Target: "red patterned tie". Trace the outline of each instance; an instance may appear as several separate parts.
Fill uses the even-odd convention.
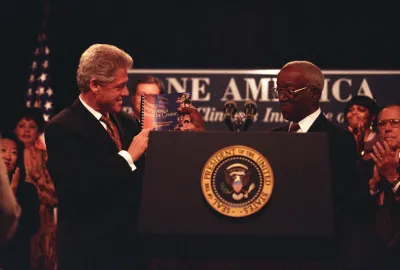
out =
[[[288,132],[297,132],[300,128],[299,124],[297,123],[292,123],[292,125],[290,127]]]
[[[102,116],[101,115],[100,121],[101,121],[105,123],[107,127],[107,131],[115,143],[119,151],[122,149],[120,137],[117,129],[110,119],[108,117]]]

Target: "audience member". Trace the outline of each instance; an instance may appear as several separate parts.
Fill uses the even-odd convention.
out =
[[[382,258],[382,264],[389,263],[389,269],[398,269],[400,262],[400,192],[399,188],[400,184],[400,167],[399,163],[400,155],[400,105],[390,105],[383,108],[379,114],[377,126],[380,134],[381,142],[377,142],[373,148],[372,158],[375,163],[373,175],[369,181],[371,194],[376,198],[377,212],[377,231],[385,246],[386,252],[386,257]]]
[[[30,269],[31,237],[39,230],[39,202],[38,193],[34,185],[25,181],[26,177],[24,165],[24,156],[23,145],[12,132],[2,132],[1,149],[1,157],[6,166],[12,189],[21,208],[21,216],[13,239],[4,246],[0,248],[0,268],[7,270],[8,269]]]
[[[15,198],[13,191],[10,184],[11,182],[8,176],[8,171],[3,159],[0,159],[0,216],[0,245],[4,244],[8,240],[13,236],[17,227],[20,215],[21,210]],[[3,156],[7,149],[2,146],[1,137],[0,140],[0,149]],[[16,179],[13,180],[13,186],[15,186]]]
[[[15,127],[15,132],[17,136],[24,144],[24,154],[25,158],[24,162],[27,176],[26,181],[35,185],[38,191],[40,203],[40,228],[38,232],[32,239],[32,270],[54,270],[56,263],[56,253],[55,249],[56,237],[56,230],[55,209],[57,205],[57,200],[54,185],[46,168],[47,154],[43,147],[39,147],[41,140],[39,136],[44,131],[45,123],[42,112],[38,109],[32,108],[27,108],[22,111]]]
[[[378,106],[373,99],[366,96],[355,96],[346,104],[344,112],[348,126],[349,131],[353,134],[357,144],[357,148],[358,152],[363,159],[367,160],[371,159],[370,154],[372,150],[372,146],[379,141],[379,135],[376,131],[376,127],[377,117],[379,110]]]

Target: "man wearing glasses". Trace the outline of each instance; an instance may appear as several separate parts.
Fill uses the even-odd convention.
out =
[[[385,244],[388,257],[386,261],[393,265],[394,267],[398,267],[400,251],[400,192],[399,188],[400,184],[400,167],[399,163],[400,153],[400,105],[390,105],[383,108],[379,115],[377,125],[382,142],[377,142],[373,149],[372,157],[375,163],[373,175],[369,182],[371,195],[375,196],[377,207],[377,230],[378,234]]]
[[[325,118],[320,108],[319,102],[324,84],[324,77],[320,69],[312,63],[305,61],[296,61],[287,63],[280,71],[277,78],[277,87],[270,90],[275,98],[279,99],[281,110],[284,118],[290,123],[275,129],[272,131],[305,133],[310,132],[324,132],[328,134],[330,158],[333,201],[335,226],[340,252],[339,262],[337,256],[332,259],[341,265],[330,265],[335,269],[364,269],[359,263],[363,263],[363,259],[354,255],[355,250],[351,245],[355,240],[351,238],[354,231],[360,231],[354,227],[365,213],[362,206],[366,204],[368,196],[368,187],[359,180],[357,169],[357,156],[356,145],[353,136],[347,131],[335,126]],[[310,192],[318,192],[318,187],[309,187]],[[306,179],[298,179],[302,181],[306,183]]]

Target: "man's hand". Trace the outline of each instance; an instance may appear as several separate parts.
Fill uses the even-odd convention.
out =
[[[148,129],[144,129],[136,136],[135,136],[130,145],[127,151],[131,156],[133,161],[134,162],[138,160],[143,153],[147,150],[148,144],[148,136],[150,131],[154,130],[154,128],[146,128]]]
[[[369,187],[370,191],[377,192],[378,192],[378,187],[381,180],[381,178],[378,171],[377,165],[375,165],[373,169],[373,175],[371,179],[369,181]]]
[[[394,179],[398,179],[399,175],[397,171],[399,167],[399,157],[400,149],[393,151],[385,141],[383,141],[384,147],[378,141],[373,147],[373,153],[371,153],[371,157],[372,157],[375,163],[380,176],[384,178],[392,184]]]
[[[181,114],[186,114],[190,116],[190,123],[181,130],[184,131],[204,131],[206,130],[205,125],[205,123],[202,117],[196,108],[192,106],[193,107],[182,107],[178,108],[178,112],[183,113]]]

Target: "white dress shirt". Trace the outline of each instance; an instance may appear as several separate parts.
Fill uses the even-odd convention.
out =
[[[100,120],[100,119],[102,115],[101,113],[95,110],[88,105],[82,100],[81,96],[80,95],[79,98],[82,103],[87,110],[100,122],[103,127],[107,130],[107,128],[106,124],[101,121]],[[136,170],[136,166],[134,164],[131,156],[127,151],[123,150],[122,150],[117,153],[121,156],[127,161],[132,170],[132,171]]]
[[[297,132],[298,133],[304,133],[308,132],[308,131],[311,126],[315,121],[321,113],[321,109],[319,107],[315,112],[309,115],[303,119],[298,123],[300,127]],[[289,126],[289,131],[290,129],[290,128],[293,123],[292,121]]]

